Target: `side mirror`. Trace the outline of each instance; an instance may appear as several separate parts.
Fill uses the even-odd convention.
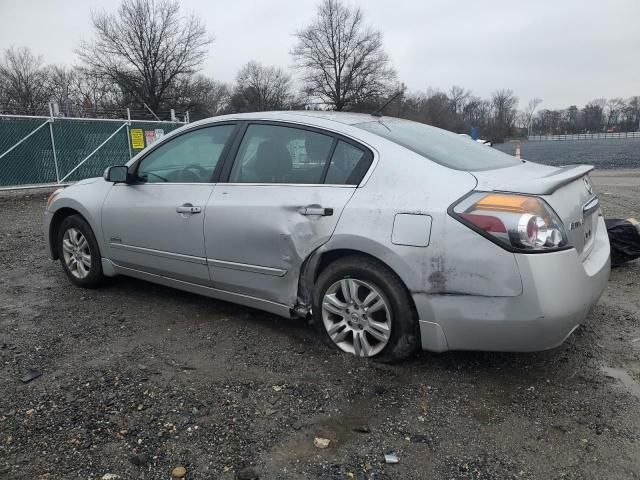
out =
[[[123,165],[124,166],[113,166],[109,167],[105,170],[104,177],[105,180],[110,182],[117,183],[127,183],[129,178],[128,171],[128,167]]]

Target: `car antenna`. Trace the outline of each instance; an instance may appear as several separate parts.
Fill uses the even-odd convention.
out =
[[[401,89],[400,89],[390,98],[380,107],[370,114],[373,116],[378,117],[383,117],[382,113],[385,108],[393,101],[405,92],[404,84]]]

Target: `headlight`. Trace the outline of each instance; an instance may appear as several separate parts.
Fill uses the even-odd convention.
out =
[[[60,188],[56,190],[48,197],[46,208],[48,210],[52,202],[55,200],[56,196],[64,190],[64,188]]]
[[[526,253],[531,253],[556,250],[569,248],[566,232],[563,224],[551,207],[542,199],[538,197],[525,195],[481,192],[474,192],[450,207],[450,214],[464,224],[508,250]]]

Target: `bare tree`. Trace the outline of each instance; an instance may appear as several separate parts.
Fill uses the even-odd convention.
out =
[[[263,66],[259,62],[251,61],[239,70],[231,99],[231,110],[240,112],[276,110],[288,108],[292,100],[291,77],[281,68]]]
[[[189,112],[189,116],[192,120],[196,120],[213,116],[220,114],[228,108],[231,94],[229,85],[201,75],[198,75],[193,78],[186,78],[182,83],[177,86],[175,97],[173,101],[177,108]]]
[[[83,117],[106,116],[110,113],[114,113],[118,116],[121,116],[124,109],[124,101],[122,92],[117,84],[112,83],[109,79],[86,69],[78,68],[75,75],[73,85],[73,91],[74,105],[72,109],[72,114]]]
[[[69,116],[71,112],[73,105],[77,100],[74,96],[74,86],[76,82],[76,78],[77,72],[73,69],[68,68],[64,66],[59,66],[55,65],[49,67],[47,83],[47,89],[50,101],[58,105],[61,110],[65,115]]]
[[[448,96],[451,106],[453,113],[457,115],[461,114],[468,99],[471,94],[472,93],[459,86],[455,85],[450,88]]]
[[[0,98],[0,106],[3,110],[18,113],[42,113],[46,110],[48,101],[47,84],[47,71],[43,64],[42,57],[34,55],[27,47],[12,48],[6,49],[0,63],[0,90],[2,94]]]
[[[494,131],[492,132],[493,140],[501,141],[511,133],[511,129],[516,118],[517,111],[518,99],[510,89],[497,90],[492,94],[491,103],[495,114],[494,121]]]
[[[490,108],[489,102],[478,97],[470,94],[463,109],[462,114],[463,121],[467,123],[469,127],[484,127],[488,123],[488,119]]]
[[[416,121],[423,121],[424,119],[423,111],[425,99],[424,94],[418,93],[405,93],[405,88],[403,83],[398,90],[403,93],[392,103],[397,103],[395,110],[387,114],[389,115]],[[374,111],[373,109],[369,109],[368,112]],[[380,105],[376,105],[378,109]]]
[[[527,105],[524,111],[523,122],[523,127],[527,129],[527,135],[531,136],[532,132],[532,128],[534,113],[537,107],[542,103],[542,99],[536,97],[530,100]]]
[[[618,121],[620,116],[624,110],[625,104],[622,98],[611,98],[606,102],[607,120],[607,130],[614,128]]]
[[[424,117],[424,123],[452,131],[456,129],[456,116],[450,107],[450,98],[444,93],[438,90],[433,90],[429,89],[425,98],[422,110]]]
[[[92,43],[83,43],[77,52],[87,69],[118,84],[123,93],[133,98],[140,106],[144,101],[152,110],[168,109],[164,102],[168,92],[183,76],[192,75],[200,69],[212,39],[207,36],[204,25],[195,15],[184,17],[180,15],[180,3],[176,0],[123,0],[116,14],[103,12],[91,14],[96,37]]]
[[[606,104],[606,99],[602,98],[598,98],[591,101],[584,107],[583,111],[585,119],[585,125],[587,130],[591,132],[598,132],[602,131],[604,124],[604,108]]]
[[[626,120],[625,131],[640,131],[640,96],[634,96],[629,98],[627,102],[627,106],[625,109],[625,114]]]
[[[341,0],[323,0],[318,7],[317,16],[310,25],[296,33],[297,43],[292,52],[296,66],[302,73],[302,79],[306,95],[320,99],[339,111],[352,104],[382,96],[387,93],[390,82],[395,79],[395,71],[391,68],[389,58],[383,49],[381,32],[365,26],[363,12],[358,8],[352,9],[343,4]]]

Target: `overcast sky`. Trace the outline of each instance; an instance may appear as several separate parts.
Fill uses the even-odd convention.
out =
[[[519,97],[521,107],[534,96],[544,99],[543,108],[560,108],[573,104],[582,105],[594,98],[640,95],[640,0],[484,0],[348,0],[349,4],[362,6],[368,23],[383,32],[385,47],[401,80],[412,90],[425,91],[429,86],[445,90],[455,84],[470,89],[477,95],[488,96],[496,88],[512,88]],[[184,10],[196,12],[215,39],[202,73],[230,83],[241,65],[250,60],[285,67],[292,65],[289,52],[294,40],[292,34],[311,20],[315,13],[316,0],[181,0]],[[16,46],[28,46],[48,63],[75,64],[76,57],[73,51],[82,39],[90,39],[92,35],[90,16],[92,10],[115,10],[119,2],[104,0],[0,0],[0,49]]]

